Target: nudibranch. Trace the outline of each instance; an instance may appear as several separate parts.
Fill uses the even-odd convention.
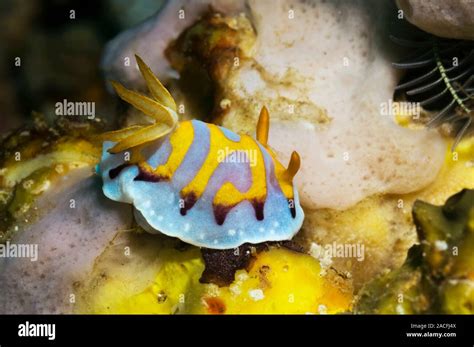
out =
[[[148,97],[127,89],[117,82],[111,82],[118,96],[135,107],[153,120],[152,125],[134,126],[104,134],[102,159],[98,167],[98,172],[103,178],[103,193],[112,200],[133,204],[137,223],[150,233],[161,233],[178,238],[187,243],[211,249],[228,249],[237,247],[245,243],[288,240],[300,229],[304,216],[293,180],[300,166],[300,156],[293,151],[287,169],[280,163],[267,143],[269,130],[269,115],[267,109],[263,107],[257,124],[256,139],[247,135],[240,135],[222,127],[197,120],[179,122],[174,99],[144,62],[136,55],[138,66],[152,97]]]

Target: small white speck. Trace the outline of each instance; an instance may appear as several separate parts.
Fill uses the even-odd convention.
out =
[[[324,305],[320,304],[318,307],[318,313],[321,314],[327,314],[327,307]]]
[[[216,297],[220,296],[220,289],[217,285],[213,284],[209,284],[209,286],[207,290],[208,295],[212,297]]]
[[[254,290],[249,290],[248,294],[252,299],[253,300],[255,301],[259,301],[265,298],[263,291],[260,289],[252,289]]]
[[[164,220],[163,219],[163,217],[164,216],[161,215],[157,216],[157,220],[160,221]]]
[[[237,275],[237,281],[241,282],[246,281],[249,277],[247,273],[246,272],[242,272]]]
[[[333,262],[332,257],[332,253],[325,250],[322,246],[317,244],[317,243],[312,242],[314,243],[311,243],[309,254],[316,259],[319,260],[321,267],[321,274],[324,275],[326,270],[331,266]]]
[[[215,244],[218,244],[219,241],[216,239],[212,242]]]
[[[64,171],[64,166],[61,164],[57,164],[59,165],[56,165],[54,169],[57,173],[62,174]]]
[[[239,285],[237,284],[232,284],[229,288],[230,292],[234,295],[240,295],[241,293],[241,289]]]
[[[280,224],[279,223],[278,221],[275,221],[273,224],[274,227],[277,228],[278,228]]]
[[[204,239],[205,236],[204,233],[202,233],[199,235],[199,239],[202,239],[200,240]]]
[[[260,226],[259,231],[263,233],[265,230],[262,226],[261,228]]]
[[[151,202],[152,201],[148,200],[144,202],[144,206],[145,208],[149,208],[151,206]]]
[[[309,254],[313,257],[317,259],[319,259],[321,255],[322,251],[322,246],[314,242],[312,242],[310,248]]]
[[[240,230],[239,233],[240,236],[243,236],[245,234],[244,231]]]
[[[187,232],[190,230],[191,226],[189,223],[186,223],[184,226],[184,231]]]
[[[155,211],[153,210],[152,209],[149,213],[150,216],[154,216],[155,215]]]
[[[276,230],[272,229],[268,232],[272,235],[276,234],[275,233],[275,231]]]
[[[405,311],[402,305],[401,304],[397,304],[396,309],[397,314],[405,314]]]
[[[232,236],[235,235],[236,232],[235,229],[229,229],[228,232],[228,234]]]
[[[225,98],[221,100],[219,104],[220,106],[223,110],[229,108],[231,105],[231,100],[230,100],[226,98]]]
[[[436,240],[435,243],[435,248],[440,251],[444,251],[448,249],[448,244],[443,240]]]

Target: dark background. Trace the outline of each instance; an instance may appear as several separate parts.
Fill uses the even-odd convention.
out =
[[[156,12],[162,4],[161,0],[0,0],[0,136],[29,120],[32,111],[42,112],[46,118],[53,116],[55,103],[66,99],[70,101],[94,101],[96,105],[96,113],[100,116],[111,112],[110,97],[105,91],[103,78],[99,68],[99,64],[103,48],[108,41],[120,32],[142,21]],[[21,60],[21,66],[15,66],[15,60],[18,56]],[[75,19],[70,18],[70,10],[75,10]]]

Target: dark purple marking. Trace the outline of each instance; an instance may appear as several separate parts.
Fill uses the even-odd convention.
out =
[[[154,183],[162,181],[168,181],[169,179],[170,178],[164,176],[158,175],[155,174],[146,170],[139,166],[139,171],[138,175],[134,178],[134,181],[139,181],[154,182]]]
[[[183,205],[180,209],[180,214],[183,216],[185,216],[188,210],[190,210],[194,205],[197,201],[197,199],[196,195],[192,192],[190,193],[185,195],[181,194],[181,197],[183,201]]]
[[[252,205],[253,205],[255,211],[256,219],[260,221],[264,219],[264,201],[260,201],[256,199],[252,201]]]
[[[218,204],[213,205],[213,209],[215,220],[218,225],[223,225],[223,224],[225,221],[226,217],[229,212],[235,205],[231,206],[229,206]]]
[[[288,204],[291,214],[292,218],[295,218],[296,216],[296,210],[295,203],[294,199],[288,199]]]
[[[131,165],[132,164],[127,163],[124,163],[109,171],[109,175],[110,179],[114,179],[119,175],[122,170]]]
[[[230,205],[230,206],[219,204],[215,204],[217,205],[213,205],[213,210],[215,219],[217,224],[219,225],[223,225],[225,221],[227,215],[230,211],[230,210],[236,206],[237,205]],[[264,201],[260,201],[256,199],[251,202],[253,207],[254,207],[256,219],[260,221],[264,219]]]

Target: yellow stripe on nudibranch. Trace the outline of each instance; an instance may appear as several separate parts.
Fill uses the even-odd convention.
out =
[[[256,165],[250,165],[252,184],[248,191],[244,193],[240,192],[232,183],[228,182],[223,185],[215,195],[213,203],[217,205],[233,206],[244,200],[254,201],[255,200],[264,201],[266,194],[266,175],[264,162],[262,153],[256,141],[248,135],[241,135],[239,142],[228,139],[219,127],[212,124],[208,124],[208,128],[210,132],[210,147],[208,155],[205,161],[192,181],[187,186],[182,189],[182,195],[187,196],[192,194],[198,200],[205,190],[212,175],[220,164],[220,151],[224,149],[230,154],[236,151],[244,149],[256,153]]]
[[[168,159],[166,163],[154,169],[145,161],[139,163],[140,169],[154,176],[159,177],[162,179],[170,180],[183,161],[194,140],[194,131],[191,121],[184,121],[179,124],[175,130],[170,136],[171,151]]]

